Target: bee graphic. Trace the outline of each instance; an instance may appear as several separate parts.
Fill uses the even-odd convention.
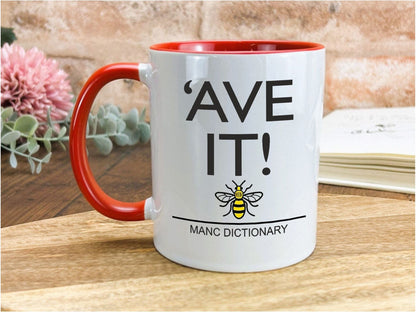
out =
[[[256,192],[246,193],[253,185],[248,186],[244,191],[242,187],[246,180],[244,180],[239,186],[233,179],[232,181],[235,185],[235,190],[225,184],[225,185],[232,193],[222,192],[216,192],[215,196],[220,202],[225,203],[220,207],[224,207],[230,204],[230,209],[227,213],[222,216],[228,216],[232,211],[235,218],[240,219],[244,216],[246,212],[252,216],[255,216],[248,210],[248,203],[253,207],[259,206],[254,204],[263,197],[263,192]]]

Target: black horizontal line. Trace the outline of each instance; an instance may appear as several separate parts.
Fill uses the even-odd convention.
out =
[[[181,220],[185,221],[201,223],[209,224],[226,225],[251,225],[266,224],[282,222],[295,220],[297,219],[306,218],[306,215],[301,215],[303,216],[298,216],[290,218],[284,219],[274,220],[255,222],[241,222],[243,223],[235,222],[220,222],[212,221],[200,220],[192,219],[176,216],[172,216],[172,218]]]

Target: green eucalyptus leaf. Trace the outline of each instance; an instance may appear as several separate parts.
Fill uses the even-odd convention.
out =
[[[66,132],[67,132],[67,128],[64,126],[62,126],[58,134],[58,137],[56,138],[60,139],[65,136]]]
[[[105,113],[105,108],[102,106],[100,106],[97,114],[97,118],[99,119],[103,119],[105,115],[106,111]]]
[[[88,117],[88,123],[92,124],[93,120],[95,117],[91,112]]]
[[[119,116],[116,115],[111,112],[108,112],[105,117],[106,120],[111,120],[115,122],[119,119]]]
[[[150,128],[149,124],[142,122],[138,124],[138,128],[140,132],[140,142],[142,143],[146,143],[149,141],[150,137]]]
[[[30,155],[34,154],[38,152],[40,148],[40,146],[36,141],[36,145],[34,145],[34,146],[29,143],[29,153]],[[32,150],[31,148],[32,146]]]
[[[124,120],[120,119],[118,119],[117,122],[117,132],[119,133],[123,132],[126,128],[126,124]]]
[[[6,122],[2,122],[2,130],[1,135],[4,136],[5,134],[10,132],[13,131],[14,123],[15,122],[8,121]]]
[[[94,115],[90,114],[88,118],[87,129],[87,134],[92,134],[93,136],[96,132],[96,119],[97,119]]]
[[[1,118],[4,122],[5,121],[9,118],[10,118],[13,113],[14,112],[13,107],[8,107],[4,109],[2,108],[1,114]]]
[[[90,127],[88,122],[86,125],[86,135],[89,135],[90,133]]]
[[[47,123],[49,127],[53,129],[53,122],[51,116],[51,107],[50,105],[47,109]]]
[[[146,108],[144,107],[140,113],[139,120],[139,122],[143,122],[145,121],[146,113]]]
[[[112,114],[113,114],[118,117],[119,115],[120,117],[121,109],[119,107],[113,104],[108,104],[107,107],[108,111]]]
[[[127,128],[133,129],[137,127],[139,120],[138,110],[134,108],[133,107],[128,113],[123,116],[123,119],[126,123]]]
[[[93,134],[95,134],[100,131],[100,130],[105,129],[105,125],[106,119],[104,118],[98,118],[97,125],[97,131]]]
[[[11,145],[11,144],[16,142],[20,137],[21,135],[19,131],[11,131],[4,134],[1,139],[3,144],[7,145]]]
[[[133,145],[137,144],[140,140],[140,130],[137,128],[133,129],[126,128],[124,132],[123,133],[127,135],[129,137],[129,141],[128,145]]]
[[[14,142],[11,142],[10,147],[10,148],[13,152],[16,148],[16,141],[12,141]]]
[[[110,154],[111,151],[113,147],[112,141],[107,137],[95,137],[93,141],[94,141],[95,145],[100,152],[101,154],[106,155]]]
[[[73,113],[74,107],[72,107],[69,111],[66,117],[65,116],[65,121],[63,121],[67,124],[70,124]]]
[[[52,136],[53,130],[52,128],[48,128],[44,135],[44,139],[50,139]]]
[[[95,116],[94,115],[92,129],[92,133],[94,136],[97,132],[98,124],[98,118]]]
[[[32,154],[38,144],[35,138],[33,137],[29,137],[27,141],[29,145],[28,146],[28,150],[30,154]]]
[[[114,135],[116,133],[117,129],[117,125],[116,120],[111,119],[107,119],[104,126],[106,131],[106,134],[110,135]]]
[[[14,111],[13,113],[8,119],[9,122],[13,122],[13,124],[15,120],[16,121],[19,116],[18,113]]]
[[[48,163],[50,161],[52,154],[50,151],[46,156],[44,156],[41,160],[42,163]]]
[[[21,153],[25,153],[28,149],[28,145],[29,145],[28,143],[24,143],[24,144],[19,145],[16,149],[17,152]]]
[[[42,168],[42,162],[39,162],[36,168],[36,173],[39,174],[41,172]]]
[[[16,168],[17,166],[17,159],[15,153],[12,152],[10,155],[9,160],[10,164],[12,168]]]
[[[28,160],[29,166],[30,164],[31,173],[34,174],[36,168],[35,163],[31,157],[29,157]]]
[[[23,115],[19,117],[18,118],[14,124],[14,130],[19,131],[24,134],[30,136],[32,136],[35,132],[38,127],[38,122],[35,117],[34,117],[30,115]]]
[[[48,140],[44,140],[43,143],[48,153],[50,153],[52,149],[51,144],[52,143]]]
[[[123,133],[118,133],[120,134],[116,134],[114,138],[115,143],[119,146],[124,146],[128,144],[129,144],[130,141],[129,136]]]

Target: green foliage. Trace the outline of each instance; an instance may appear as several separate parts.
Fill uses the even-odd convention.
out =
[[[104,155],[108,155],[111,151],[113,147],[113,143],[119,146],[123,146],[127,145],[131,146],[140,143],[145,143],[149,141],[150,137],[150,126],[144,121],[145,111],[144,109],[140,115],[136,108],[131,109],[128,113],[122,113],[120,108],[112,104],[108,104],[100,107],[97,115],[90,115],[88,121],[88,137],[94,138],[95,147]],[[97,133],[105,133],[105,136],[97,136]],[[148,127],[149,131],[145,128]]]
[[[5,43],[9,43],[10,44],[17,39],[16,36],[13,31],[13,28],[1,27],[1,45],[2,47]]]
[[[40,173],[42,169],[42,164],[46,164],[50,161],[52,154],[52,147],[54,142],[58,143],[65,151],[66,148],[64,142],[69,140],[68,132],[72,112],[70,112],[65,120],[59,121],[52,121],[50,114],[50,110],[47,111],[47,123],[39,123],[32,115],[25,115],[17,116],[12,107],[1,108],[1,148],[10,152],[9,162],[12,167],[16,168],[18,164],[17,155],[26,158],[29,164],[32,173]],[[102,155],[106,155],[110,154],[114,146],[119,146],[134,145],[138,143],[145,143],[149,141],[150,137],[150,125],[144,121],[145,117],[145,110],[139,113],[137,109],[133,109],[126,113],[122,113],[120,108],[112,104],[108,104],[101,107],[96,115],[90,113],[88,120],[86,138],[93,140],[95,146]],[[37,131],[43,126],[44,131]],[[39,158],[38,153],[44,155]],[[40,149],[42,144],[45,150]]]
[[[23,115],[19,117],[18,117],[16,121],[14,123],[14,128],[13,126],[14,131],[16,131],[28,136],[32,136],[35,132],[39,125],[39,124],[35,117],[34,117],[30,115]],[[50,130],[52,129],[47,129]]]

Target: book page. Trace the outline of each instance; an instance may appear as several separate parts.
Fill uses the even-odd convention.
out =
[[[322,154],[386,154],[407,155],[415,157],[415,114],[414,107],[402,107],[399,108],[349,109],[337,110],[324,117],[322,126],[320,150]]]
[[[377,170],[353,167],[346,168],[322,165],[320,167],[320,176],[319,181],[320,183],[354,187],[365,188],[398,192],[402,192],[411,194],[415,194],[415,186],[414,173]]]

